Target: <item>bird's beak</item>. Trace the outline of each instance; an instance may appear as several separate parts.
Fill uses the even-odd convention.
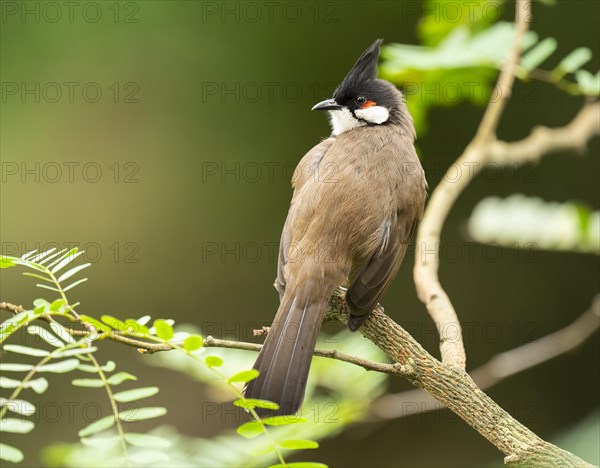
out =
[[[314,105],[311,110],[340,110],[342,107],[332,98],[333,99],[328,99],[320,102]]]

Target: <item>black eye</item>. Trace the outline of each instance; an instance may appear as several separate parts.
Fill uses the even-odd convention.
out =
[[[365,104],[367,100],[366,99],[364,96],[359,96],[357,97],[356,97],[355,101],[358,106],[361,106]]]

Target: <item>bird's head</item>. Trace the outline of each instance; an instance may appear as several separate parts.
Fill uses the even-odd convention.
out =
[[[391,83],[377,78],[377,65],[380,47],[382,40],[378,39],[363,53],[334,92],[333,98],[322,101],[313,106],[312,110],[328,110],[330,114],[333,135],[337,135],[354,128],[362,126],[406,123],[412,129],[412,121],[404,104],[402,95]]]

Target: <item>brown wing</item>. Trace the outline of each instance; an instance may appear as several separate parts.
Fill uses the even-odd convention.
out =
[[[285,271],[285,267],[288,261],[288,252],[292,238],[290,230],[293,223],[294,205],[294,201],[296,196],[310,177],[318,176],[319,165],[325,154],[335,140],[334,138],[328,138],[311,149],[301,160],[295,170],[292,179],[292,184],[294,192],[286,220],[281,234],[277,270],[277,277],[275,282],[275,286],[279,293],[281,298],[285,291],[286,284]]]
[[[400,212],[397,219],[396,226],[390,226],[388,236],[384,236],[381,248],[360,268],[349,287],[346,294],[346,299],[351,311],[348,323],[349,328],[353,331],[359,328],[375,307],[379,299],[394,279],[399,269],[418,222],[418,217],[411,213],[404,213]]]
[[[281,300],[284,294],[286,285],[285,273],[285,269],[288,259],[288,250],[291,239],[289,224],[290,214],[289,212],[282,231],[280,241],[277,271],[277,277],[275,282],[275,286],[279,294]]]
[[[411,141],[404,138],[387,148],[387,153],[381,152],[384,161],[396,163],[399,173],[389,168],[385,169],[390,178],[384,182],[394,188],[396,209],[389,219],[379,242],[379,246],[365,263],[359,266],[346,293],[346,297],[351,313],[348,324],[351,330],[356,330],[374,309],[379,299],[392,282],[398,271],[423,212],[427,188],[424,173]]]

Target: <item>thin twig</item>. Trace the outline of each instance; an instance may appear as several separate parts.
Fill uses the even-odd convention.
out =
[[[398,364],[391,364],[375,362],[335,350],[323,349],[316,349],[314,353],[315,356],[338,360],[359,366],[369,371],[374,371],[389,374],[403,375],[407,376],[411,370]],[[104,334],[103,338],[129,346],[137,348],[139,352],[146,354],[172,350],[174,347],[166,343],[155,343],[146,341],[128,336],[116,330],[112,330]],[[208,336],[203,339],[203,347],[210,347],[234,349],[253,351],[257,352],[261,350],[262,344],[218,339],[211,336]],[[17,313],[23,310],[22,306],[18,306],[7,302],[0,302],[0,309],[12,312]],[[61,324],[68,333],[75,337],[81,337],[89,335],[89,331],[79,330],[71,328]],[[40,319],[50,322],[54,321],[52,318],[41,315]]]

